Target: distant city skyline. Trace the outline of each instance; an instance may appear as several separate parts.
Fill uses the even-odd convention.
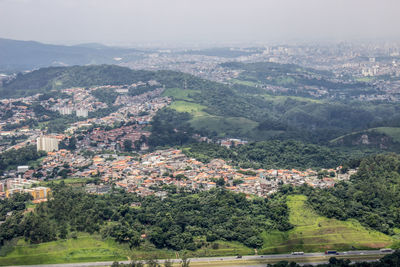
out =
[[[61,44],[98,43],[127,46],[143,44],[198,44],[253,43],[309,41],[356,41],[361,40],[400,41],[400,18],[397,13],[400,8],[400,0],[384,0],[380,1],[370,0],[284,0],[280,1],[270,0],[220,0],[216,1],[206,0],[199,1],[189,0],[116,0],[112,1],[100,0],[0,0],[0,37],[21,40],[32,40],[46,43]]]

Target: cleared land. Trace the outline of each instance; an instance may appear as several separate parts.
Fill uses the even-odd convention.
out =
[[[354,132],[341,136],[337,137],[329,142],[334,143],[346,137],[362,133],[375,132],[376,132],[387,135],[387,136],[391,137],[394,142],[400,143],[400,127],[379,127],[375,128],[371,128],[367,130],[363,131]]]
[[[193,90],[185,90],[177,88],[171,88],[164,91],[163,95],[172,97],[174,99],[169,107],[179,112],[189,112],[193,117],[190,121],[191,125],[196,129],[205,129],[209,131],[219,132],[221,136],[244,136],[249,131],[257,127],[258,123],[248,119],[240,117],[224,117],[211,115],[205,111],[208,107],[192,102],[190,95],[197,93],[199,91]]]
[[[208,107],[199,104],[185,101],[174,101],[170,106],[170,108],[174,109],[179,112],[187,112],[191,114],[195,117],[207,115],[203,110]]]
[[[193,100],[190,96],[194,94],[199,93],[199,91],[195,90],[185,90],[178,88],[169,88],[165,90],[162,95],[174,98],[174,100],[185,100],[189,101]]]
[[[380,127],[376,128],[370,129],[370,131],[375,131],[386,134],[392,138],[394,142],[399,142],[400,144],[400,127]]]
[[[353,247],[360,249],[365,249],[380,248],[388,246],[394,242],[392,238],[382,233],[361,226],[358,221],[354,220],[341,221],[320,216],[316,212],[306,205],[307,196],[299,195],[288,196],[288,205],[290,209],[290,222],[295,225],[294,229],[284,233],[280,232],[264,233],[265,244],[260,253],[280,253],[294,251],[302,251],[309,252],[322,251],[327,249],[344,250],[349,250]]]

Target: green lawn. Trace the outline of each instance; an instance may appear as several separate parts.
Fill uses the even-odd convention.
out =
[[[13,251],[4,257],[0,257],[0,265],[17,265],[55,263],[68,263],[79,262],[102,261],[126,260],[129,253],[128,249],[111,240],[104,241],[97,235],[80,234],[77,239],[60,240],[39,244],[31,244],[27,243],[22,239],[19,240]]]
[[[175,251],[164,249],[158,249],[147,241],[142,244],[141,247],[131,251],[127,246],[120,245],[111,240],[104,241],[97,235],[80,234],[77,239],[73,239],[61,240],[34,245],[27,243],[22,239],[20,239],[14,249],[4,257],[0,257],[0,265],[16,265],[39,264],[71,263],[82,262],[108,261],[134,259],[146,259],[151,258],[168,259],[176,258],[177,254]],[[218,248],[214,248],[210,245],[199,249],[195,251],[188,251],[184,253],[189,257],[223,256],[234,255],[247,255],[254,254],[254,250],[247,247],[237,242],[216,241]]]
[[[263,233],[265,243],[261,253],[280,253],[294,251],[322,251],[327,249],[348,250],[353,246],[358,249],[377,248],[385,247],[391,244],[394,240],[390,237],[382,233],[363,227],[358,221],[354,220],[341,221],[320,216],[316,212],[306,205],[307,196],[299,195],[288,196],[288,206],[290,209],[290,222],[296,227],[288,232],[281,232]]]

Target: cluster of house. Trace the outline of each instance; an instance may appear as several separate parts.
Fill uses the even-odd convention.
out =
[[[321,177],[316,171],[310,169],[303,171],[297,170],[269,169],[243,169],[232,166],[220,159],[215,159],[208,163],[203,163],[195,159],[187,157],[181,150],[172,149],[162,150],[136,156],[119,155],[115,153],[108,153],[88,155],[78,151],[72,152],[65,149],[54,151],[49,151],[47,155],[43,160],[40,168],[34,169],[22,166],[18,170],[21,179],[11,185],[7,185],[7,196],[23,189],[34,196],[35,200],[40,199],[47,195],[47,191],[41,187],[33,188],[24,186],[32,179],[56,179],[63,177],[61,173],[70,177],[84,178],[91,177],[98,177],[101,181],[102,185],[86,185],[86,191],[92,193],[107,193],[113,184],[130,192],[135,192],[141,195],[160,194],[160,189],[165,185],[173,185],[179,188],[184,188],[194,190],[207,190],[219,186],[223,186],[231,191],[264,197],[277,191],[280,185],[287,184],[298,186],[305,184],[318,188],[332,187],[337,181],[349,179],[350,174],[343,174],[339,172],[340,168],[325,170],[326,175]],[[122,131],[134,130],[133,125],[112,130],[112,134],[106,134],[107,138],[113,138],[117,140]],[[104,139],[102,130],[96,129],[89,135],[95,141]],[[234,140],[230,140],[230,144],[235,144]],[[51,142],[46,145],[52,146]]]
[[[88,113],[95,110],[108,107],[106,106],[108,105],[96,99],[91,93],[94,89],[76,88],[63,89],[62,92],[69,96],[69,98],[56,98],[58,99],[51,98],[47,100],[41,101],[41,105],[46,108],[50,110],[59,112],[62,115],[70,115],[74,114],[79,117],[88,117]]]
[[[40,120],[46,120],[47,115],[40,114],[39,118],[35,112],[33,103],[37,102],[46,110],[56,111],[63,115],[67,115],[74,114],[82,118],[78,121],[70,124],[65,133],[70,135],[83,128],[91,128],[100,125],[114,128],[116,124],[121,123],[123,124],[135,122],[136,126],[129,128],[116,129],[115,134],[121,134],[114,141],[113,132],[107,132],[107,136],[103,136],[104,138],[90,142],[90,138],[96,139],[94,135],[82,142],[80,148],[90,150],[123,148],[123,144],[124,140],[129,139],[132,143],[138,140],[143,136],[148,137],[150,132],[143,130],[144,126],[149,124],[158,110],[170,104],[171,98],[161,96],[164,89],[162,87],[133,96],[127,94],[130,88],[136,88],[144,85],[156,87],[161,85],[156,81],[151,80],[147,82],[140,82],[130,85],[113,86],[109,85],[89,88],[72,88],[61,90],[68,97],[42,99],[40,94],[32,96],[15,99],[8,99],[0,100],[0,152],[12,148],[17,149],[30,144],[35,144],[39,141],[45,141],[40,138],[45,133],[34,126]],[[107,104],[98,100],[92,92],[99,89],[112,90],[119,94],[112,106],[119,107],[116,111],[111,113],[106,116],[94,118],[87,118],[90,112],[103,108],[108,108]],[[59,149],[56,145],[51,145],[49,149],[41,149],[47,151],[51,151]],[[144,142],[140,148],[145,151],[148,147]],[[98,144],[98,149],[90,145],[95,143]],[[46,139],[45,142],[48,143],[52,140]]]
[[[349,174],[339,174],[338,169],[331,169],[326,172],[335,175],[328,177],[318,177],[318,172],[311,170],[301,171],[293,169],[289,170],[242,169],[234,167],[219,159],[215,159],[207,164],[188,157],[180,150],[168,149],[145,154],[137,158],[130,156],[119,156],[115,154],[105,154],[95,155],[90,160],[86,157],[77,155],[66,150],[49,153],[43,161],[41,170],[44,177],[55,169],[60,170],[67,167],[72,177],[99,177],[104,185],[90,187],[87,192],[98,193],[108,191],[111,183],[130,192],[135,192],[141,195],[155,194],[164,185],[172,185],[182,188],[197,190],[205,190],[224,185],[228,190],[264,197],[277,191],[280,185],[287,184],[298,186],[305,184],[315,187],[332,187],[339,180],[349,179]]]
[[[327,172],[336,174],[332,177],[318,178],[318,173],[312,170],[301,171],[293,169],[291,170],[270,170],[260,169],[256,170],[235,168],[224,161],[220,159],[214,159],[210,163],[206,164],[186,156],[182,151],[170,149],[153,152],[142,156],[139,161],[119,161],[119,167],[124,170],[127,168],[132,170],[126,172],[125,178],[115,183],[129,191],[145,195],[154,193],[152,189],[164,185],[173,185],[192,189],[205,190],[223,185],[228,189],[237,192],[265,197],[270,194],[276,192],[281,184],[289,184],[297,186],[304,184],[321,188],[333,186],[338,180],[348,179],[349,175],[340,175],[337,169],[326,170]]]
[[[131,141],[132,149],[135,149],[135,141],[145,140],[150,136],[150,132],[143,129],[143,125],[138,125],[134,125],[124,126],[106,131],[108,130],[100,128],[96,128],[94,129],[80,141],[78,143],[78,147],[84,148],[93,147],[93,150],[126,150],[124,141],[129,140]],[[147,150],[148,148],[145,142],[141,142],[139,148],[136,148],[138,150]]]

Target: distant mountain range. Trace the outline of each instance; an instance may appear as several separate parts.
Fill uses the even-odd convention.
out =
[[[99,64],[113,64],[121,62],[131,61],[140,58],[143,53],[138,50],[104,46],[100,44],[92,43],[73,46],[55,45],[45,44],[33,41],[20,41],[0,38],[0,71],[18,71],[29,70],[42,67],[55,66],[69,66],[76,65]]]

